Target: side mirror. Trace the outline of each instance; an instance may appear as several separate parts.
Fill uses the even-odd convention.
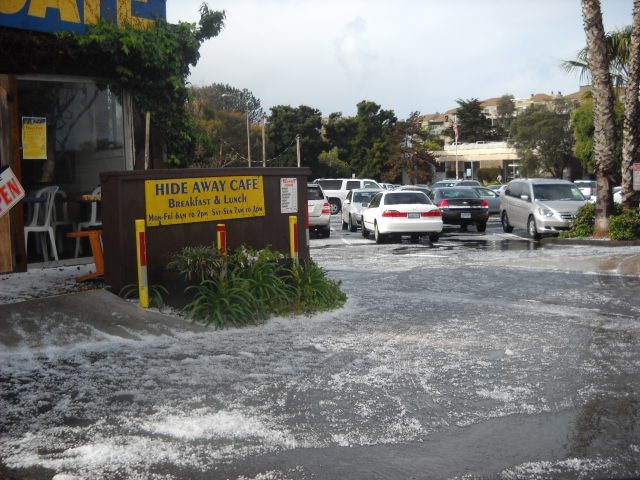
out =
[[[529,201],[529,195],[523,194],[521,195],[520,196],[520,197],[522,200]]]

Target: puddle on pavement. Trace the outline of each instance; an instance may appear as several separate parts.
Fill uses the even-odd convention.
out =
[[[519,240],[509,239],[492,241],[475,239],[449,239],[433,244],[429,242],[425,242],[419,245],[411,246],[402,246],[394,249],[394,254],[407,254],[412,253],[419,249],[426,247],[443,251],[449,251],[464,248],[489,251],[530,251],[548,247],[543,246],[540,242],[536,242],[527,240]]]

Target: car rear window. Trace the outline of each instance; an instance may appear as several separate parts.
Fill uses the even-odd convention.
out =
[[[314,187],[308,187],[308,200],[322,200],[325,198],[324,197],[320,188]]]
[[[480,198],[479,194],[475,190],[471,189],[451,188],[441,189],[439,194],[444,198],[448,199],[463,198]]]
[[[318,180],[315,182],[321,185],[323,189],[328,190],[340,190],[342,185],[342,180]]]
[[[385,196],[384,203],[386,205],[411,204],[432,204],[431,200],[424,193],[416,192],[395,192]]]
[[[354,192],[353,197],[353,202],[356,203],[367,203],[371,201],[371,199],[379,192]]]

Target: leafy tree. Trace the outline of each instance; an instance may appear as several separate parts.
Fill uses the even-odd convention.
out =
[[[261,128],[253,122],[262,121],[263,113],[259,100],[247,89],[241,90],[224,84],[213,84],[206,87],[191,87],[189,109],[196,123],[196,143],[195,160],[192,164],[215,167],[234,166],[245,166],[247,162],[247,112],[251,121],[250,130],[252,159],[261,158]]]
[[[582,0],[582,6],[589,59],[589,66],[593,81],[594,117],[594,157],[596,169],[597,192],[596,215],[594,237],[599,238],[607,236],[609,228],[608,219],[613,211],[613,201],[612,188],[615,181],[615,127],[614,104],[608,52],[599,0]]]
[[[356,132],[352,142],[353,156],[350,160],[350,164],[354,172],[361,177],[380,179],[385,169],[385,165],[390,154],[393,140],[393,129],[397,119],[393,111],[381,109],[380,105],[370,101],[362,101],[357,104],[356,127]]]
[[[182,22],[176,25],[157,22],[155,28],[148,30],[137,30],[128,26],[122,27],[109,23],[102,23],[89,27],[85,35],[67,34],[78,46],[75,62],[91,64],[96,77],[109,78],[109,87],[116,92],[128,91],[141,111],[151,111],[152,124],[162,133],[165,140],[169,162],[176,165],[184,165],[193,154],[195,147],[192,119],[186,108],[188,96],[186,82],[191,66],[195,66],[199,58],[199,48],[204,41],[219,34],[224,25],[225,11],[211,11],[204,3],[200,9],[200,20],[198,25]]]
[[[258,99],[246,88],[241,90],[235,87],[225,84],[214,84],[209,86],[197,87],[192,86],[190,89],[191,98],[190,105],[193,111],[200,117],[208,119],[215,118],[215,113],[221,111],[240,112],[245,115],[249,113],[251,123],[260,123],[264,116],[264,112]]]
[[[527,175],[536,176],[548,173],[555,177],[562,178],[564,169],[568,166],[572,156],[573,138],[570,126],[570,114],[562,104],[551,110],[545,105],[533,104],[517,117],[512,124],[511,133],[511,141],[517,150],[519,157],[522,161],[522,168]]]
[[[346,177],[350,175],[350,168],[348,164],[340,158],[338,147],[334,147],[330,150],[322,152],[319,156],[320,171],[326,172],[321,176],[331,177]]]
[[[572,120],[574,140],[573,152],[575,156],[581,163],[586,173],[590,175],[595,174],[594,151],[594,113],[593,100],[587,97],[583,102],[572,114]],[[617,182],[621,171],[622,159],[622,139],[618,136],[616,139],[616,165],[615,173]],[[624,106],[621,102],[617,101],[614,106],[615,112],[616,131],[621,131],[622,129],[624,114]]]
[[[616,86],[622,86],[627,83],[628,76],[629,72],[628,68],[630,55],[629,55],[631,31],[631,25],[612,32],[606,33],[604,40],[608,57],[610,61],[610,74]],[[578,73],[582,83],[592,83],[592,77],[589,62],[589,49],[588,46],[580,50],[574,60],[567,60],[562,62],[563,68],[569,73]]]
[[[511,124],[513,120],[515,111],[516,110],[514,100],[514,95],[506,94],[501,96],[497,103],[497,120],[498,124],[505,132],[509,132]]]
[[[355,117],[344,117],[339,112],[330,114],[328,119],[324,126],[324,136],[331,150],[333,158],[338,160],[348,168],[345,173],[348,177],[352,173],[350,161],[355,156],[356,146],[354,142],[357,131],[357,122]],[[336,169],[330,169],[328,176],[341,176],[339,173],[340,168]],[[323,163],[327,163],[328,157],[324,157]]]
[[[435,146],[429,133],[422,126],[421,116],[419,112],[412,112],[408,119],[398,122],[395,126],[393,133],[393,146],[387,164],[388,170],[380,177],[384,180],[395,183],[402,182],[403,174],[407,175],[412,183],[431,183],[433,170],[435,166],[435,158],[431,151]]]
[[[503,133],[502,131],[493,127],[490,119],[484,113],[481,102],[476,98],[466,100],[460,99],[455,100],[459,106],[456,112],[457,119],[459,127],[459,142],[474,143],[478,141],[489,141],[499,139]],[[454,138],[453,130],[450,128],[444,133],[450,137]]]
[[[283,105],[272,107],[267,131],[268,135],[268,141],[276,155],[270,166],[297,166],[296,136],[300,135],[301,164],[311,168],[313,177],[324,176],[325,166],[319,162],[319,155],[325,150],[326,144],[321,134],[322,122],[321,112],[314,108],[302,105],[296,108]]]

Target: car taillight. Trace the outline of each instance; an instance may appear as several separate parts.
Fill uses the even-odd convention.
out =
[[[489,204],[487,200],[483,199],[482,202],[482,207],[485,208],[489,208]]]
[[[402,217],[406,217],[409,215],[405,212],[400,212],[396,210],[386,210],[382,213],[382,217],[390,217],[395,218]]]
[[[331,208],[330,204],[326,202],[326,203],[323,204],[322,214],[330,214],[331,212]]]
[[[440,217],[442,216],[442,212],[438,209],[436,209],[426,212],[424,212],[420,215],[423,217]]]
[[[445,199],[444,199],[437,205],[440,207],[449,207],[448,201]]]

